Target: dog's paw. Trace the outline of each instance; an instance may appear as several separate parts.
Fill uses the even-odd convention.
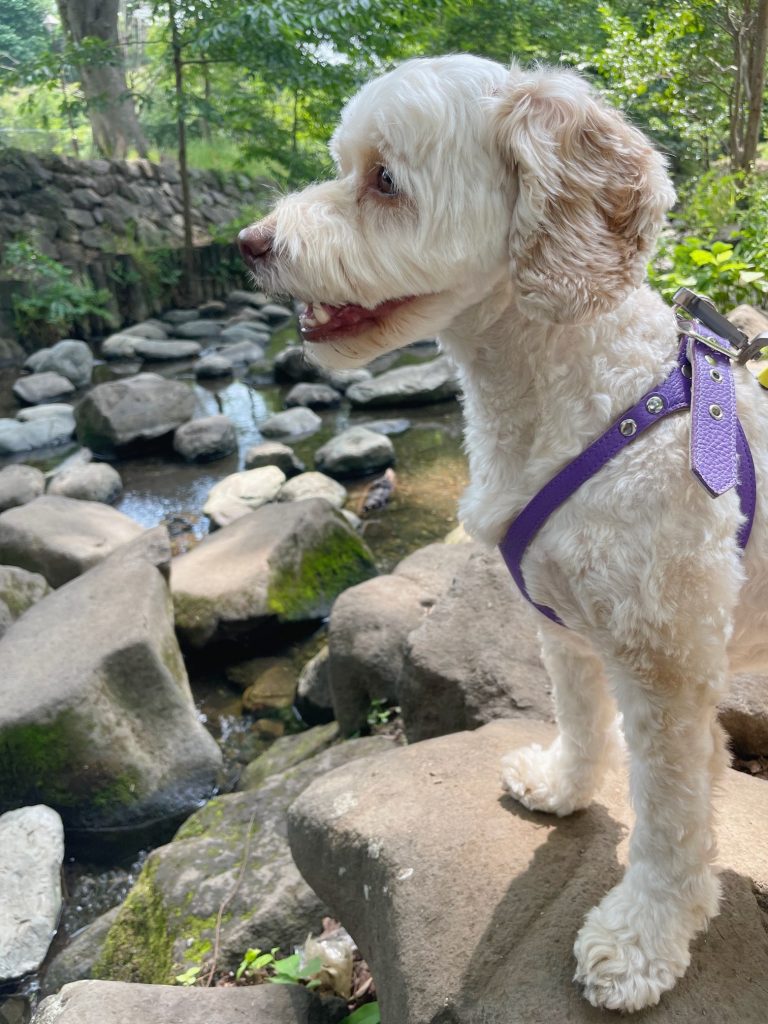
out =
[[[601,904],[590,911],[573,947],[577,965],[574,981],[582,985],[586,999],[595,1007],[632,1012],[656,1005],[664,992],[670,990],[685,972],[690,962],[689,944],[694,936],[717,911],[717,881],[710,877],[702,901],[691,907],[682,907],[671,892],[666,899],[636,892],[624,881],[607,894]]]
[[[502,759],[502,781],[505,789],[517,800],[530,810],[539,811],[565,816],[585,807],[590,803],[593,790],[592,775],[581,766],[566,764],[558,740],[550,748],[544,749],[537,744],[514,751]]]

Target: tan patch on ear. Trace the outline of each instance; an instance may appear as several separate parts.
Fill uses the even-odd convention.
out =
[[[522,83],[518,80],[500,100],[497,110],[497,139],[508,160],[518,167],[520,192],[514,209],[510,243],[513,273],[518,279],[522,303],[532,315],[562,323],[585,321],[619,303],[642,280],[646,261],[674,195],[660,155],[617,111],[603,104],[580,77],[566,72],[538,72]]]

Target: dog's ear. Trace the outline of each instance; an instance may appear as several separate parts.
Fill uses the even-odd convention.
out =
[[[630,126],[619,112],[603,103],[580,76],[568,71],[541,70],[526,72],[512,70],[508,84],[495,95],[495,140],[517,181],[517,196],[512,217],[510,248],[513,275],[519,288],[522,309],[536,319],[565,324],[583,322],[618,305],[632,288],[640,283],[667,210],[676,198],[662,158],[639,131]]]

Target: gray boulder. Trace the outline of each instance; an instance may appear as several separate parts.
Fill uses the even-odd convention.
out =
[[[15,419],[0,419],[0,455],[15,454],[40,448],[64,444],[71,439],[75,429],[74,417],[70,413],[66,415],[46,416],[42,418],[26,421]]]
[[[228,293],[226,297],[227,306],[232,307],[249,306],[258,309],[267,304],[268,299],[265,294],[261,292],[247,291],[243,289],[235,289]]]
[[[294,316],[293,310],[285,306],[273,303],[267,303],[261,307],[261,312],[270,324],[282,323]]]
[[[450,587],[455,577],[464,570],[472,551],[469,545],[433,544],[416,552],[401,562],[392,575],[384,575],[350,588],[340,595],[333,607],[329,623],[329,659],[327,669],[334,713],[342,731],[348,735],[364,726],[371,703],[379,699],[400,703],[409,636],[432,612],[437,601]],[[471,645],[470,630],[463,626],[458,641]]]
[[[249,339],[231,343],[225,347],[217,348],[216,354],[229,362],[231,366],[243,366],[261,362],[264,358],[264,348],[253,340]]]
[[[141,338],[155,340],[164,340],[168,336],[166,328],[161,321],[154,319],[149,319],[124,328],[123,333],[137,336]]]
[[[227,327],[223,329],[220,335],[220,341],[228,344],[238,342],[254,342],[259,345],[265,345],[269,343],[270,339],[270,334],[260,323],[239,323]]]
[[[330,385],[321,383],[298,383],[290,390],[285,399],[286,407],[302,406],[315,409],[330,408],[338,406],[342,398],[342,394]]]
[[[51,372],[41,372],[21,377],[13,384],[13,392],[16,398],[21,402],[34,405],[53,401],[71,394],[75,391],[74,385],[66,378],[57,373]]]
[[[203,356],[195,366],[195,374],[198,379],[213,379],[231,376],[233,371],[233,365],[229,360],[219,353],[215,353]]]
[[[177,337],[181,339],[205,342],[205,341],[212,342],[219,338],[222,331],[222,327],[220,323],[214,321],[201,319],[177,325],[174,332]]]
[[[264,466],[273,465],[279,467],[287,478],[304,472],[306,466],[296,457],[292,448],[280,442],[264,442],[248,449],[245,455],[245,469],[251,469],[260,468]]]
[[[119,906],[115,906],[75,933],[64,948],[46,963],[41,985],[41,992],[44,997],[57,992],[65,985],[78,981],[91,978],[94,965],[102,950],[109,931],[119,911]]]
[[[122,492],[123,487],[120,475],[114,467],[106,463],[91,462],[63,470],[53,476],[48,485],[47,493],[85,501],[113,504]]]
[[[20,409],[16,415],[17,420],[24,423],[49,418],[57,418],[66,419],[71,422],[71,433],[74,433],[74,406],[68,403],[48,403],[38,406],[31,406]]]
[[[304,347],[300,345],[290,345],[276,355],[273,366],[273,373],[275,381],[279,383],[294,382],[316,382],[325,380],[323,370],[308,360]]]
[[[354,384],[370,380],[373,375],[369,369],[363,368],[345,370],[337,369],[325,370],[323,373],[323,378],[331,386],[338,391],[345,392]]]
[[[40,572],[52,586],[58,587],[100,562],[119,547],[142,533],[142,528],[127,516],[99,502],[82,501],[56,495],[44,495],[23,506],[10,509],[0,514],[0,563],[19,566],[33,572]]]
[[[420,624],[407,637],[399,686],[399,698],[407,737],[411,742],[475,727],[497,718],[523,717],[552,720],[551,685],[540,659],[540,649],[534,614],[514,587],[499,553],[486,551],[480,544],[445,545],[470,556]]]
[[[322,499],[282,504],[268,504],[204,539],[200,544],[174,561],[172,578],[177,630],[191,646],[202,646],[214,639],[232,639],[266,629],[274,630],[275,624],[323,618],[340,592],[376,573],[372,554],[339,513]]]
[[[0,565],[0,639],[12,624],[34,604],[49,594],[51,589],[43,576],[15,566]]]
[[[136,357],[135,346],[141,340],[139,336],[135,334],[131,334],[121,331],[107,337],[102,343],[100,351],[101,357],[106,360],[132,359]]]
[[[295,704],[304,721],[324,721],[334,717],[330,683],[329,660],[329,649],[326,645],[303,667],[299,676]]]
[[[189,421],[176,429],[173,442],[174,450],[185,459],[189,461],[207,461],[222,458],[237,450],[237,436],[233,422],[226,415],[217,415]]]
[[[31,466],[16,464],[0,468],[0,512],[25,504],[42,494],[45,488],[45,478],[41,471]]]
[[[282,485],[277,497],[277,501],[299,501],[311,498],[323,498],[335,507],[341,509],[347,501],[347,489],[330,477],[318,472],[305,472],[294,477]]]
[[[246,766],[239,779],[237,787],[240,791],[258,788],[268,778],[285,771],[325,750],[339,739],[339,732],[337,724],[332,722],[328,724],[314,727],[298,734],[279,737],[266,751]]]
[[[89,346],[84,341],[65,339],[50,348],[40,350],[32,354],[25,362],[25,368],[35,373],[52,371],[66,378],[77,388],[82,388],[90,384],[93,368],[93,355]]]
[[[171,309],[162,314],[162,320],[170,325],[174,328],[178,325],[191,322],[199,319],[199,313],[197,309]]]
[[[298,985],[261,985],[238,987],[187,988],[169,984],[164,986],[98,981],[78,981],[65,987],[60,993],[50,996],[39,1007],[31,1024],[123,1024],[140,1020],[144,1024],[340,1024],[349,1013],[340,999],[325,1003],[313,993]]]
[[[145,361],[158,362],[181,360],[195,358],[200,354],[201,346],[194,341],[174,340],[156,340],[139,338],[134,346],[134,354]]]
[[[153,373],[143,373],[131,378],[108,382],[95,387],[78,406],[76,416],[78,436],[82,443],[98,451],[111,451],[130,444],[155,440],[169,434],[193,416],[195,408],[195,397],[193,389],[184,383],[166,379]]]
[[[424,364],[406,366],[391,370],[369,380],[351,386],[347,391],[347,396],[354,405],[364,407],[382,407],[396,405],[426,404],[450,399],[456,396],[459,390],[455,367],[447,357],[440,357]]]
[[[405,418],[396,418],[394,419],[385,419],[370,421],[360,425],[365,427],[369,430],[378,433],[388,435],[396,435],[406,432],[411,426],[411,421]]]
[[[0,676],[5,694],[0,710],[0,807],[13,807],[38,799],[59,811],[68,829],[137,828],[145,823],[189,812],[211,794],[222,759],[218,746],[199,721],[173,629],[172,607],[166,581],[132,544],[109,559],[32,607],[11,627],[0,642]]]
[[[64,855],[64,835],[61,817],[49,807],[36,804],[0,815],[0,905],[3,909],[0,919],[0,983],[37,970],[45,956],[55,932],[62,901],[60,874]]]
[[[298,438],[308,436],[316,432],[322,425],[322,420],[312,410],[301,407],[297,407],[274,415],[259,424],[259,429],[264,437],[291,437]]]
[[[731,745],[737,754],[743,757],[768,757],[768,678],[764,675],[740,675],[731,679],[727,698],[720,704],[720,720],[730,737]]]
[[[227,898],[226,913],[221,920],[217,963],[220,970],[235,970],[247,948],[269,949],[277,945],[286,950],[304,941],[308,933],[319,930],[324,907],[301,877],[292,860],[286,837],[286,810],[312,779],[341,765],[393,748],[393,741],[379,736],[336,745],[277,774],[269,775],[254,789],[214,798],[183,824],[171,843],[152,851],[117,917],[95,969],[96,976],[113,980],[169,984],[181,969],[210,962],[219,908]],[[150,935],[144,919],[148,911],[153,915],[154,929]],[[235,876],[241,878],[236,889],[232,886]]]
[[[268,466],[259,469],[244,471],[229,475],[215,485],[209,493],[202,511],[219,527],[224,527],[269,502],[276,500],[281,488],[285,481],[285,475],[275,466]]]
[[[289,836],[293,854],[304,877],[354,937],[372,970],[384,1024],[595,1024],[615,1018],[589,1005],[574,982],[573,942],[587,912],[620,877],[627,852],[626,835],[633,821],[624,773],[610,774],[590,808],[566,818],[529,813],[501,792],[500,760],[508,751],[535,741],[547,747],[555,735],[551,725],[518,719],[410,746],[338,769],[309,786],[289,810]],[[763,1024],[765,1017],[766,918],[764,889],[768,865],[763,823],[768,819],[768,785],[733,771],[727,773],[717,804],[718,857],[724,893],[720,916],[693,944],[691,968],[657,1007],[632,1015],[632,1021],[663,1024],[717,1020],[718,1024]],[[430,970],[424,970],[424,949],[429,949]]]
[[[333,476],[355,476],[364,475],[392,465],[395,460],[395,452],[392,443],[387,436],[357,425],[348,429],[330,440],[315,452],[315,463],[318,469]]]

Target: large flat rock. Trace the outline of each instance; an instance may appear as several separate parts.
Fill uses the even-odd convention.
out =
[[[511,720],[417,744],[340,769],[313,782],[289,810],[289,835],[292,851],[304,877],[353,935],[374,974],[385,1024],[601,1024],[620,1019],[587,1003],[572,980],[575,966],[571,948],[586,913],[619,878],[626,859],[631,814],[623,775],[611,775],[588,810],[563,819],[529,812],[501,792],[500,760],[510,750],[534,741],[546,745],[555,737],[554,726],[529,720]],[[768,965],[768,847],[764,839],[768,812],[768,783],[732,771],[727,773],[717,804],[724,898],[720,915],[692,947],[692,963],[685,977],[654,1007],[631,1016],[639,1024],[764,1024],[768,1016],[765,978]]]
[[[66,986],[61,992],[46,999],[40,1006],[33,1019],[33,1024],[196,1024],[338,1024],[347,1013],[337,1000],[326,1008],[318,997],[300,986],[269,985],[205,989],[95,981],[79,981]]]
[[[43,801],[60,813],[68,829],[91,830],[140,826],[150,821],[188,813],[211,794],[221,762],[220,750],[198,719],[174,631],[171,600],[167,584],[153,562],[163,557],[162,545],[145,545],[142,538],[34,605],[0,639],[0,676],[3,698],[0,704],[0,810]]]
[[[100,502],[80,500],[59,495],[43,495],[22,506],[11,508],[0,514],[0,563],[18,566],[43,575],[52,586],[58,587],[100,562],[121,546],[139,536],[144,531],[137,523],[122,513]]]
[[[171,579],[179,635],[192,646],[202,646],[214,640],[240,639],[276,624],[309,620],[327,615],[334,600],[344,589],[376,574],[372,555],[341,514],[325,500],[318,498],[302,501],[265,505],[209,536],[189,552],[174,560]]]
[[[0,982],[22,976],[37,969],[45,956],[56,929],[62,899],[60,874],[64,853],[64,834],[60,816],[49,807],[38,805],[18,809],[0,816],[0,955]]]

